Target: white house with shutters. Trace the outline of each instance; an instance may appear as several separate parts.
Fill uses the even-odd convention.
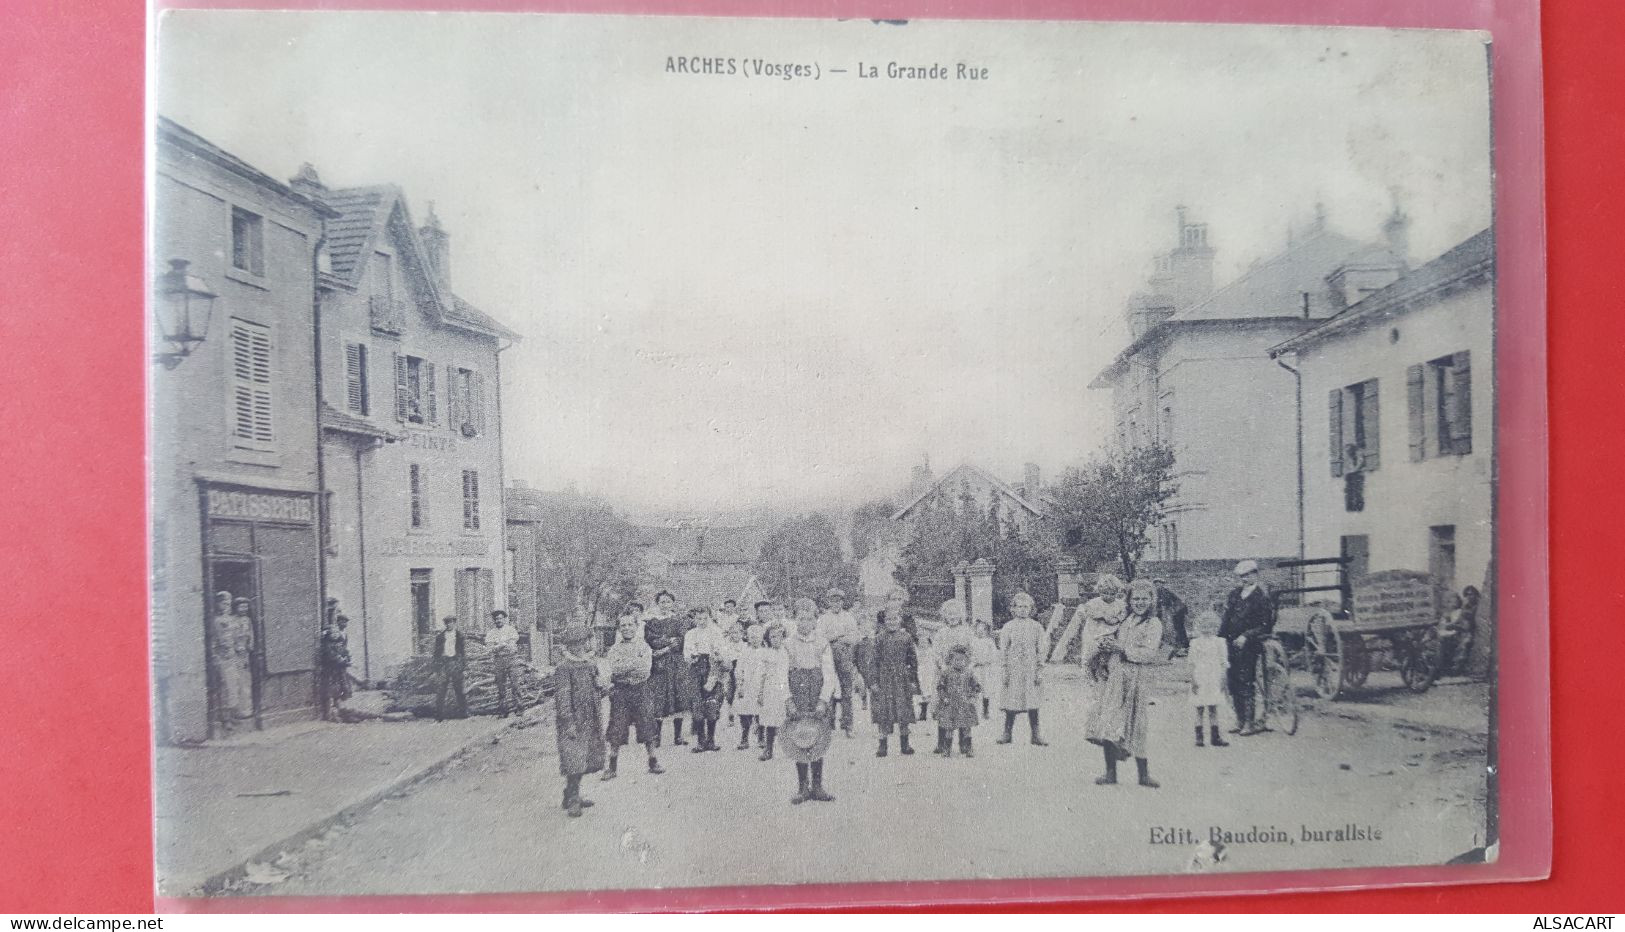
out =
[[[322,272],[323,498],[328,591],[349,618],[353,673],[374,680],[388,678],[399,663],[429,646],[445,615],[457,615],[465,632],[485,629],[491,609],[506,606],[499,354],[518,336],[451,290],[449,237],[432,210],[418,227],[400,190],[392,185],[327,190],[307,165],[292,185],[337,211],[325,228],[330,267]]]
[[[1494,247],[1492,232],[1486,229],[1310,330],[1274,347],[1271,355],[1301,370],[1305,403],[1305,523],[1311,556],[1345,555],[1355,576],[1391,568],[1432,572],[1442,588],[1457,591],[1469,585],[1484,589],[1492,542]]]
[[[1179,561],[1295,555],[1299,547],[1296,466],[1297,397],[1294,377],[1270,361],[1269,349],[1334,317],[1365,296],[1393,282],[1405,269],[1407,219],[1397,211],[1386,221],[1379,241],[1362,241],[1333,230],[1324,211],[1317,207],[1313,223],[1290,239],[1284,250],[1255,262],[1233,282],[1213,288],[1213,249],[1206,224],[1191,222],[1179,208],[1173,249],[1157,257],[1146,290],[1131,297],[1125,310],[1132,341],[1088,386],[1112,392],[1116,446],[1126,448],[1157,443],[1173,449],[1178,487],[1164,522],[1153,531],[1148,560]]]

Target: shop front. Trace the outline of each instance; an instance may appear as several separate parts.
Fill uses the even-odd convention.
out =
[[[314,716],[316,709],[316,685],[321,609],[321,572],[316,501],[313,494],[200,481],[202,525],[204,646],[208,662],[210,736],[245,727],[263,728]]]

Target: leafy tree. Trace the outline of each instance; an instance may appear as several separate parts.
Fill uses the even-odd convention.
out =
[[[566,614],[589,620],[595,617],[603,601],[629,596],[637,590],[644,576],[640,531],[600,498],[569,491],[543,497],[539,544],[554,572],[538,582],[546,587],[538,595],[544,619]]]
[[[1067,470],[1051,493],[1058,509],[1054,517],[1061,532],[1064,549],[1084,566],[1096,566],[1109,559],[1118,561],[1125,581],[1134,579],[1139,560],[1150,542],[1149,531],[1163,521],[1168,500],[1177,493],[1177,484],[1173,479],[1174,455],[1164,446],[1149,446],[1105,454],[1081,467]]]
[[[875,550],[896,542],[898,535],[898,523],[892,519],[897,507],[889,501],[872,501],[857,508],[852,515],[851,541],[854,560],[861,561]]]
[[[1059,550],[1053,531],[1045,522],[1036,522],[1024,531],[1016,522],[1014,514],[997,500],[984,505],[965,487],[957,493],[939,491],[922,503],[911,521],[911,531],[907,544],[903,547],[895,575],[900,582],[917,585],[921,580],[951,577],[955,566],[985,558],[995,565],[994,586],[995,615],[1004,615],[1009,597],[1022,590],[1039,597],[1048,592],[1053,599],[1054,560]]]
[[[807,597],[818,600],[833,586],[852,594],[858,591],[858,577],[854,566],[843,558],[841,545],[833,522],[826,515],[814,513],[789,519],[780,524],[764,541],[754,571],[767,596],[787,603],[796,598]]]

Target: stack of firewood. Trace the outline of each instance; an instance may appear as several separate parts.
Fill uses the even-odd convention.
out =
[[[426,655],[412,657],[405,663],[389,689],[391,711],[407,711],[419,716],[430,717],[434,715],[440,677],[435,659]],[[471,637],[465,640],[466,662],[464,681],[468,710],[471,715],[494,715],[498,713],[497,698],[491,651]],[[519,685],[521,708],[527,708],[540,702],[551,693],[551,686],[546,675],[538,671],[519,657],[515,657],[513,663]],[[448,713],[454,701],[448,691]]]

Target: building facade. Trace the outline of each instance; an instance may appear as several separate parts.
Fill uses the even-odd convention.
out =
[[[1302,371],[1305,405],[1305,514],[1310,555],[1348,557],[1351,577],[1392,569],[1427,571],[1442,590],[1485,589],[1492,553],[1494,418],[1493,349],[1495,255],[1493,235],[1487,229],[1321,325],[1273,349],[1274,355]]]
[[[1191,223],[1180,210],[1175,249],[1156,259],[1148,290],[1132,296],[1126,309],[1132,343],[1089,385],[1112,393],[1116,445],[1121,449],[1158,443],[1172,449],[1179,488],[1146,556],[1162,561],[1224,559],[1253,554],[1298,553],[1296,386],[1292,376],[1270,362],[1270,348],[1321,323],[1399,276],[1405,268],[1405,218],[1397,213],[1386,223],[1382,243],[1360,242],[1331,230],[1319,209],[1314,223],[1282,252],[1256,263],[1236,281],[1212,290],[1212,249],[1205,224]]]
[[[158,739],[171,742],[201,741],[249,719],[264,727],[313,715],[324,567],[319,539],[318,414],[314,309],[323,224],[332,211],[170,120],[160,118],[155,135],[152,250],[156,262],[183,260],[216,297],[206,340],[173,368],[155,369],[151,385],[151,624]],[[236,659],[215,622],[216,593],[247,601],[251,639],[244,638]],[[222,664],[238,664],[245,676],[237,702],[223,695]]]
[[[430,209],[424,225],[416,226],[402,191],[390,185],[328,190],[308,165],[293,185],[335,209],[326,229],[331,266],[321,278],[324,499],[329,593],[349,617],[355,673],[373,681],[388,679],[404,660],[429,648],[444,616],[457,615],[464,631],[483,632],[493,608],[506,607],[506,558],[500,398],[500,352],[518,336],[452,292],[449,236]]]

